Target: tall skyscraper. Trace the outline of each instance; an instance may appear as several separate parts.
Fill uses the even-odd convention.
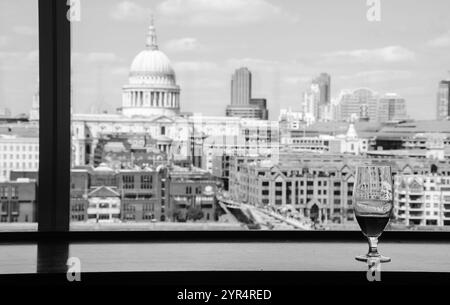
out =
[[[381,122],[386,122],[390,121],[406,119],[407,115],[405,99],[400,97],[394,93],[389,93],[380,98],[378,105],[378,120]]]
[[[303,97],[303,103],[302,107],[305,118],[310,121],[324,121],[329,120],[329,113],[331,97],[330,87],[331,81],[330,75],[322,72],[317,78],[313,79],[308,89],[304,92]]]
[[[319,116],[320,94],[320,89],[319,85],[313,82],[308,89],[304,92],[303,99],[303,111],[305,119],[309,121],[315,121],[319,120]]]
[[[329,74],[325,73],[321,73],[317,78],[313,80],[313,84],[317,84],[319,88],[320,96],[319,105],[327,105],[330,103],[331,97],[331,78]]]
[[[252,75],[248,68],[245,67],[237,69],[232,76],[231,85],[231,104],[226,107],[226,116],[232,117],[253,118],[268,120],[268,116],[267,103],[266,99],[252,99]]]
[[[445,120],[449,118],[450,118],[450,80],[444,80],[439,83],[439,85],[437,97],[437,119],[440,120]]]
[[[252,87],[252,75],[248,68],[244,67],[243,68],[237,69],[232,76],[231,85],[231,105],[249,105],[250,103]]]

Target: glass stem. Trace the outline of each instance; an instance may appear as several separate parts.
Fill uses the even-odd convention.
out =
[[[372,257],[376,257],[380,256],[378,252],[378,237],[368,237],[369,249],[368,256]]]

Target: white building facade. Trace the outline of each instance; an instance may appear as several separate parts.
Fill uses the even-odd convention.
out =
[[[39,166],[39,138],[35,137],[25,137],[4,135],[0,135],[0,179],[5,180],[9,179],[11,171],[21,170],[26,171],[37,171]]]
[[[425,226],[450,226],[450,176],[431,175],[398,175],[395,179],[394,211],[397,218],[400,222],[406,225]]]

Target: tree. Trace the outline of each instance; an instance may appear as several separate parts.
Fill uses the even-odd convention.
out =
[[[172,215],[172,219],[177,222],[184,222],[187,220],[183,217],[183,213],[179,210],[174,210],[176,211],[173,211]]]
[[[203,212],[200,208],[195,206],[190,206],[187,212],[187,219],[190,220],[196,221],[201,219],[204,217],[204,213]]]

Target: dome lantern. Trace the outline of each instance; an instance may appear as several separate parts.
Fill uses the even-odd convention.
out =
[[[157,39],[156,30],[154,24],[154,18],[152,14],[151,18],[151,22],[149,27],[148,30],[146,42],[146,47],[151,50],[158,50]]]

